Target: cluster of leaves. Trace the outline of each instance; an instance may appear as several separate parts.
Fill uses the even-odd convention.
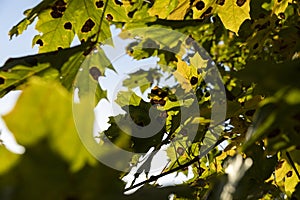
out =
[[[0,143],[0,199],[110,199],[167,198],[172,192],[174,199],[221,199],[228,193],[231,199],[280,199],[289,198],[300,199],[300,149],[300,87],[298,79],[299,69],[300,3],[293,0],[271,0],[267,1],[243,0],[114,0],[43,0],[39,5],[24,12],[26,17],[8,32],[11,37],[19,35],[37,19],[36,28],[40,34],[33,38],[33,45],[39,45],[39,54],[10,59],[0,69],[0,97],[13,90],[20,89],[22,93],[13,111],[3,118],[18,142],[26,148],[24,155],[17,155],[7,150],[4,144]],[[129,196],[123,195],[124,187],[120,173],[97,162],[82,145],[77,134],[72,114],[72,93],[74,87],[78,87],[80,98],[88,92],[90,83],[97,83],[99,76],[104,76],[106,69],[114,69],[99,45],[111,37],[110,25],[114,25],[122,30],[120,37],[127,39],[132,38],[148,27],[155,27],[144,34],[145,38],[132,43],[127,48],[128,54],[138,60],[157,56],[159,69],[147,71],[141,70],[131,74],[122,84],[128,88],[127,92],[120,93],[116,101],[127,113],[110,119],[110,127],[98,136],[103,143],[107,138],[122,148],[132,152],[147,152],[151,149],[161,150],[163,146],[168,146],[166,152],[170,161],[163,171],[138,184],[133,183],[129,189],[144,185],[142,189]],[[210,127],[213,103],[210,92],[216,85],[209,86],[205,79],[209,74],[209,56],[219,70],[225,87],[227,110],[225,121],[219,122],[214,127]],[[134,125],[147,126],[150,122],[148,112],[153,105],[156,109],[155,118],[162,123],[162,129],[154,136],[147,138],[130,137],[118,124],[123,124],[129,135],[142,134]],[[190,169],[195,176],[181,185],[162,188],[153,183],[159,178],[174,172],[187,174]],[[163,76],[158,72],[173,73],[179,84],[161,88],[153,84]],[[244,159],[251,158],[253,163],[243,171],[243,165],[234,172],[225,170],[237,165],[233,158],[240,153]],[[154,153],[137,170],[135,178],[150,169]],[[106,97],[106,92],[97,84],[95,103]],[[79,70],[90,79],[77,86],[75,80]],[[202,116],[195,118],[188,117],[195,115],[188,109],[195,102]],[[147,102],[133,92],[138,87],[142,93],[150,90]],[[79,46],[70,47],[75,36],[82,42]],[[133,157],[127,168],[138,163],[138,158]],[[170,29],[178,31],[178,35],[168,34]],[[197,43],[204,47],[209,55],[204,54]],[[213,134],[216,129],[221,133],[219,138]],[[189,96],[195,93],[197,102]],[[89,55],[97,50],[97,57]],[[130,117],[134,123],[126,123]],[[234,179],[232,173],[237,173]]]

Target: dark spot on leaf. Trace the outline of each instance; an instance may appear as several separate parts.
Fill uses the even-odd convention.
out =
[[[2,77],[0,77],[0,85],[5,83],[5,79]]]
[[[36,44],[41,45],[39,46],[43,46],[43,41],[40,39],[39,38],[36,42]]]
[[[223,6],[225,2],[225,0],[217,0],[217,4]]]
[[[91,30],[95,25],[94,21],[93,20],[89,18],[85,23],[81,29],[81,32],[87,32],[91,31]]]
[[[108,21],[112,21],[113,20],[113,16],[110,14],[108,14],[107,13],[106,18]]]
[[[57,7],[57,10],[62,13],[66,10],[66,7]]]
[[[54,18],[60,18],[64,15],[60,12],[58,11],[54,11],[54,10],[50,13],[53,19]]]
[[[64,25],[64,28],[68,30],[71,30],[72,28],[72,24],[70,22],[66,22]]]
[[[128,12],[127,16],[131,18],[132,18],[137,9],[134,10],[130,12]]]
[[[258,43],[255,43],[253,47],[253,49],[257,49],[259,45]]]
[[[55,2],[55,5],[58,6],[66,6],[66,2],[63,1],[63,0],[59,0]]]
[[[281,19],[285,19],[285,14],[281,12],[280,14],[279,12],[279,16]]]
[[[196,3],[196,8],[197,10],[201,10],[205,7],[205,3],[202,1],[200,1]]]
[[[101,75],[101,73],[99,69],[96,67],[94,66],[90,68],[89,71],[90,75],[92,76],[94,80],[98,81],[98,79]]]
[[[160,106],[164,106],[166,102],[166,101],[162,99],[158,100],[151,99],[150,102],[152,105],[157,104],[162,105]]]
[[[278,3],[281,3],[282,0],[277,0]]]
[[[198,83],[198,78],[194,76],[190,79],[191,86],[192,85],[194,85]]]
[[[61,47],[56,48],[59,50],[60,50],[64,49]]]
[[[115,0],[115,3],[118,5],[122,6],[123,4],[121,1],[117,0]]]
[[[249,110],[245,112],[245,115],[249,116],[253,116],[256,110],[252,109],[254,110]]]
[[[178,147],[176,151],[181,157],[184,153],[185,151],[185,149],[183,147]]]
[[[99,1],[98,1],[95,3],[97,8],[102,8],[104,6],[104,2],[101,0]]]
[[[282,161],[279,161],[276,167],[276,170],[280,169],[282,166],[284,162],[284,160],[280,160]]]
[[[293,171],[288,171],[290,172],[287,172],[286,176],[289,177],[291,177],[293,175]]]
[[[210,7],[199,17],[201,18],[207,16],[211,13],[212,9],[212,7]]]
[[[245,4],[246,0],[237,0],[236,3],[239,7],[243,6]]]

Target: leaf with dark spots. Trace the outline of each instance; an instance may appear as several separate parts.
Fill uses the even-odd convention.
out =
[[[107,13],[106,18],[108,21],[112,21],[113,20],[113,16],[110,14],[108,14]]]
[[[66,7],[58,7],[57,10],[62,13],[66,10]]]
[[[96,67],[94,66],[90,68],[89,71],[90,75],[92,76],[94,80],[98,81],[98,79],[101,75],[101,73],[99,69]]]
[[[205,3],[202,1],[200,1],[196,3],[196,6],[197,10],[201,10],[205,7]]]
[[[95,3],[97,8],[101,8],[105,5],[104,4],[103,0],[99,0],[101,1],[98,1]]]
[[[43,46],[43,41],[40,39],[39,38],[36,42],[36,44],[41,45],[39,46]]]
[[[5,83],[5,79],[2,77],[0,77],[0,85]]]
[[[281,19],[285,19],[285,15],[282,11],[280,14],[279,12],[279,16]]]
[[[71,30],[72,28],[72,23],[68,22],[67,21],[64,25],[64,28],[68,30]]]
[[[89,18],[85,23],[81,29],[81,32],[86,32],[84,33],[91,31],[92,29],[95,25],[94,21],[93,20]]]
[[[243,6],[245,4],[246,0],[237,0],[236,3],[239,7]]]

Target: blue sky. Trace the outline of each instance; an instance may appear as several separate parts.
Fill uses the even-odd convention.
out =
[[[33,48],[31,43],[32,39],[37,33],[34,28],[34,23],[21,35],[10,40],[8,33],[11,28],[24,18],[23,12],[28,9],[33,7],[41,1],[39,0],[1,0],[0,13],[0,20],[1,18],[0,27],[0,66],[2,66],[7,59],[11,57],[19,57],[25,55],[33,54],[37,52],[37,47]]]

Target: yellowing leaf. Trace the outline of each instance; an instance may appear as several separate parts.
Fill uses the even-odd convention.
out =
[[[224,5],[218,5],[217,12],[226,29],[228,29],[234,32],[238,35],[238,31],[241,25],[246,19],[250,19],[250,13],[249,15],[250,9],[250,0],[225,0],[225,1]]]
[[[174,10],[178,3],[178,0],[167,0],[163,1],[155,1],[153,6],[148,10],[149,15],[152,16],[158,16],[159,18],[164,19],[168,17],[170,13]]]
[[[27,87],[23,91],[13,111],[7,115],[3,117],[8,127],[12,132],[18,142],[26,147],[35,145],[36,144],[43,139],[47,138],[50,143],[53,150],[59,153],[65,160],[69,162],[73,170],[79,170],[87,162],[94,164],[95,161],[86,150],[79,140],[72,115],[72,96],[57,82],[51,81],[45,82],[38,78],[32,78],[28,83]]]
[[[280,1],[274,0],[273,11],[276,15],[279,15],[279,13],[284,13],[288,5],[288,3],[292,3],[292,0],[283,0],[279,2]]]
[[[178,4],[177,6],[170,14],[167,18],[169,20],[183,20],[187,12],[190,7],[190,1],[188,0],[178,0]]]

